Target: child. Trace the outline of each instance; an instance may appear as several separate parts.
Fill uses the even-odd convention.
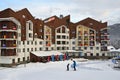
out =
[[[67,67],[67,71],[69,71],[69,66],[70,64],[68,62]]]

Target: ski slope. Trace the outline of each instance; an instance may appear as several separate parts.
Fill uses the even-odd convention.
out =
[[[111,66],[112,65],[111,61],[94,60],[89,60],[85,62],[77,62],[77,71],[73,71],[73,70],[70,66],[70,70],[68,71],[66,71],[66,66],[68,63],[72,64],[72,61],[68,60],[70,61],[61,61],[55,62],[41,63],[37,62],[39,63],[30,63],[26,64],[26,67],[23,66],[25,65],[20,65],[16,67],[12,68],[6,68],[0,67],[0,80],[120,80],[120,71],[118,70],[113,69]]]

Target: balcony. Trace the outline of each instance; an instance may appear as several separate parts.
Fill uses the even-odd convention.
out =
[[[51,44],[49,43],[47,44],[45,45],[47,46],[51,46]]]
[[[83,46],[83,44],[79,44],[79,46]]]
[[[17,32],[17,28],[14,26],[9,28],[6,26],[2,26],[4,27],[0,28],[0,32],[6,31],[7,32]]]
[[[2,36],[0,36],[0,40],[16,40],[17,38],[17,36],[13,35],[14,36],[4,35]]]
[[[88,40],[88,37],[85,37],[84,40]]]
[[[96,35],[92,33],[91,35],[90,33],[90,36],[94,36]]]
[[[50,32],[46,32],[46,35],[50,35],[51,33]]]
[[[17,47],[16,44],[1,44],[1,47],[4,48],[15,47]]]
[[[91,41],[95,40],[93,39],[95,38],[90,38]]]
[[[90,46],[94,46],[95,45],[94,41],[90,41]]]
[[[108,51],[107,48],[108,47],[101,47],[101,51]]]
[[[109,36],[109,33],[101,33],[101,36]]]
[[[2,49],[1,52],[1,56],[16,56],[16,49]]]
[[[88,46],[88,44],[84,44],[84,46]]]
[[[78,35],[82,35],[82,32],[80,31],[79,30]]]

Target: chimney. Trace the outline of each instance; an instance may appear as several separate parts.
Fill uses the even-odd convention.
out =
[[[62,13],[60,16],[60,19],[64,18],[63,17]]]

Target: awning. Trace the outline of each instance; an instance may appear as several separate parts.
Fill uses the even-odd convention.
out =
[[[68,50],[65,52],[82,52],[84,51],[80,51],[72,50]]]
[[[36,51],[34,52],[30,52],[33,54],[40,57],[48,56],[55,55],[63,55],[63,53],[56,51]]]

